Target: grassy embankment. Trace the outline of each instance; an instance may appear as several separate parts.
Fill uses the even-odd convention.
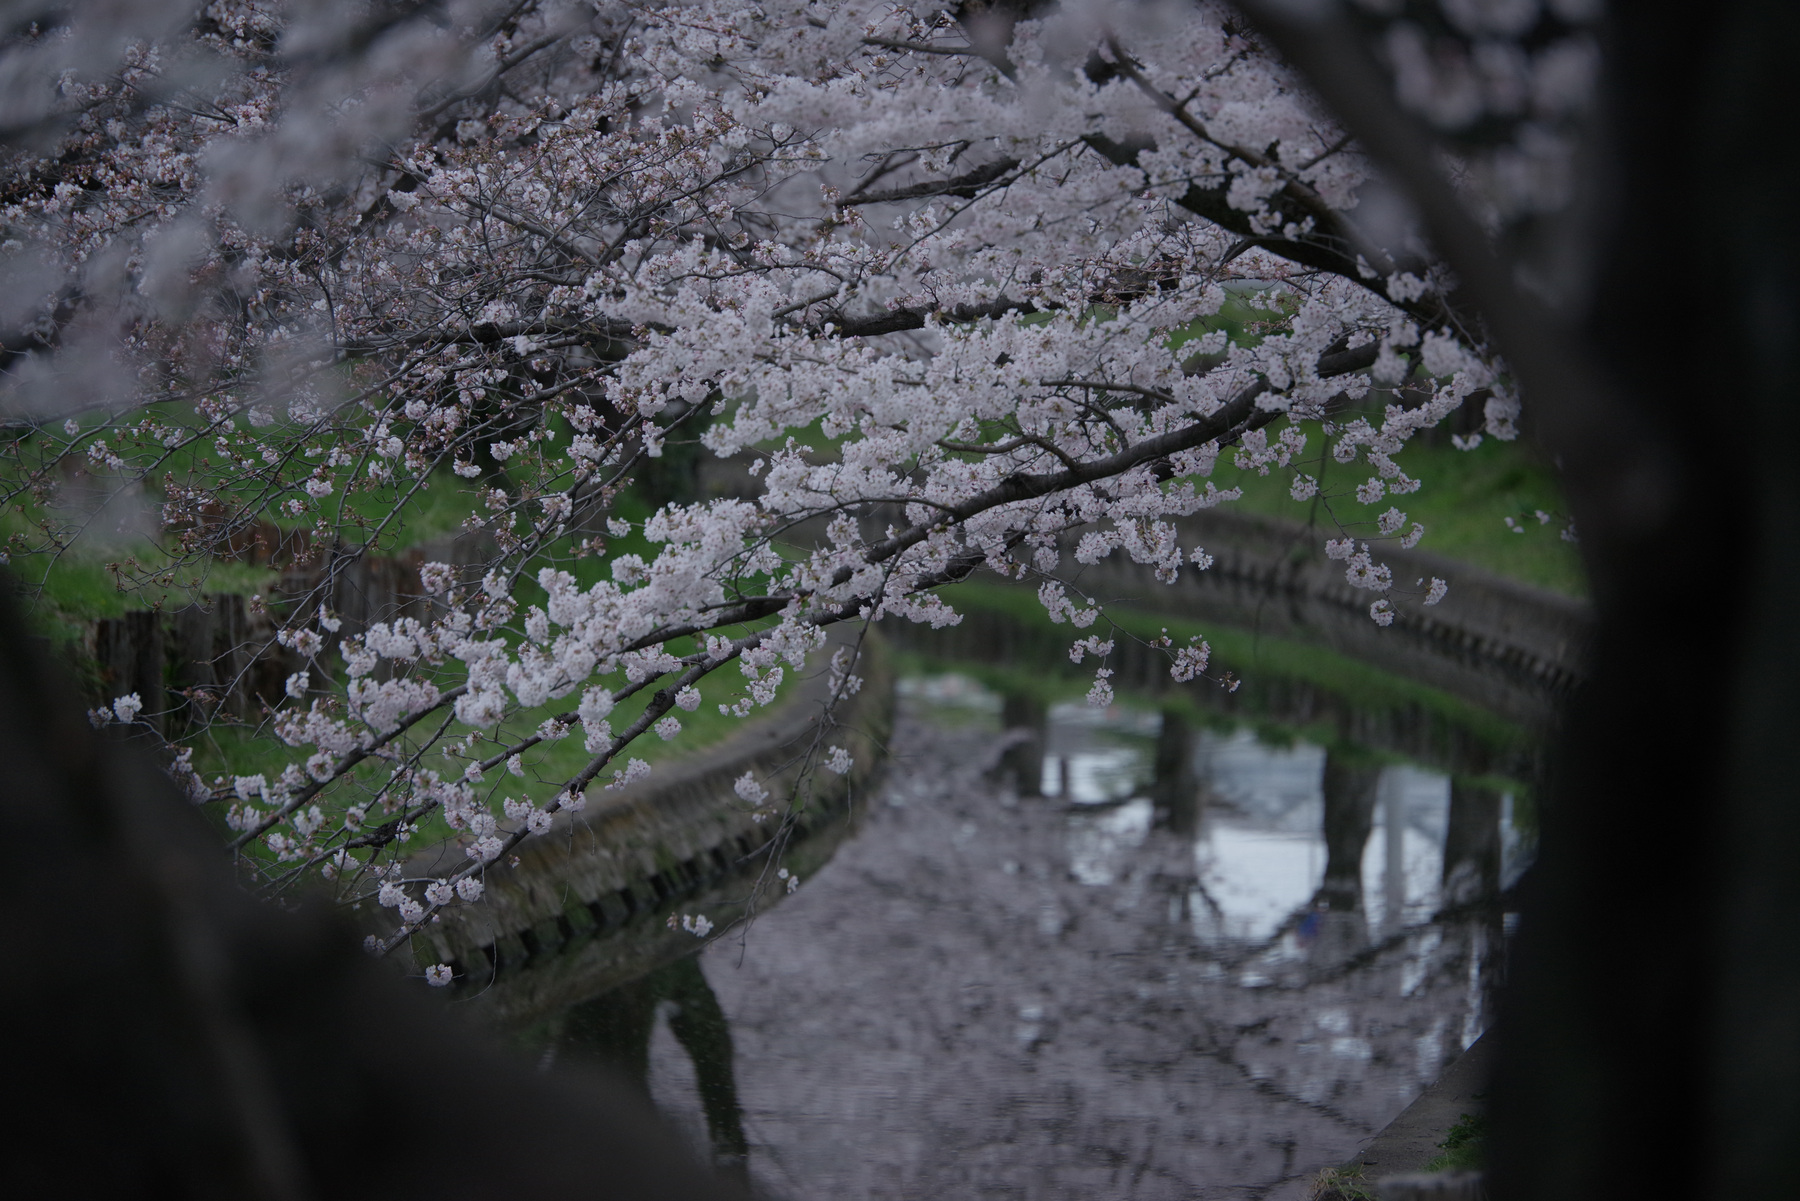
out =
[[[1556,536],[1560,523],[1540,526],[1529,513],[1562,511],[1553,473],[1521,445],[1488,440],[1472,453],[1421,441],[1400,454],[1401,467],[1427,485],[1418,493],[1361,507],[1350,492],[1368,473],[1366,465],[1339,466],[1324,454],[1325,442],[1316,428],[1309,430],[1309,461],[1295,466],[1322,479],[1321,496],[1299,503],[1288,495],[1289,470],[1263,476],[1238,470],[1224,454],[1212,478],[1221,488],[1242,487],[1241,509],[1315,525],[1321,537],[1372,532],[1373,518],[1391,502],[1428,527],[1423,547],[1535,585],[1575,595],[1583,589],[1575,550]],[[84,624],[134,608],[175,608],[209,592],[268,593],[275,573],[239,563],[211,563],[154,574],[159,549],[151,541],[117,541],[75,546],[54,561],[14,560],[35,598],[34,618],[40,629],[65,645],[76,641]],[[1166,618],[1117,610],[1109,615],[1122,633],[1151,638],[1165,626],[1179,639],[1196,632],[1212,641],[1216,662],[1244,677],[1295,676],[1374,698],[1400,692],[1477,727],[1491,718],[1328,652],[1220,629],[1180,629]],[[401,522],[392,523],[379,545],[388,554],[456,532],[477,506],[477,487],[445,472],[413,495]],[[219,727],[207,735],[196,756],[205,768],[248,774],[284,762],[283,748],[245,728]],[[681,716],[687,731],[672,745],[652,739],[636,753],[650,761],[727,736],[739,723],[717,715],[713,696],[698,713]],[[1235,341],[1252,345],[1275,315],[1238,297],[1216,318],[1197,324],[1174,344],[1212,328],[1225,327]],[[954,591],[961,607],[1000,607],[1021,620],[1043,620],[1032,599],[1004,589],[965,584]],[[563,545],[554,557],[584,583],[603,577],[609,556],[652,549],[635,533],[612,541],[608,555],[574,559]],[[341,513],[350,529],[370,530],[390,515],[393,499],[361,491],[343,498]],[[573,738],[547,751],[532,769],[547,780],[568,777],[585,754]],[[650,510],[640,490],[629,490],[620,497],[617,515],[638,523]],[[1076,678],[1033,676],[1032,685],[1057,693],[1086,690]],[[566,702],[515,719],[501,735],[532,727]],[[9,513],[0,534],[22,530],[35,514]],[[125,587],[135,565],[152,567],[151,584]],[[828,446],[812,429],[798,436],[823,450]],[[614,720],[615,729],[630,719],[634,704],[626,704]],[[178,470],[205,470],[199,459],[172,464]],[[1508,528],[1505,518],[1512,516],[1523,534]]]

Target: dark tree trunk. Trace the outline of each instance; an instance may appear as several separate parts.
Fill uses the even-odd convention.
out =
[[[1588,343],[1640,424],[1651,451],[1641,470],[1600,494],[1580,463],[1567,464],[1599,619],[1592,678],[1569,715],[1499,1032],[1494,1196],[1512,1201],[1577,1201],[1648,1196],[1741,1198],[1791,1196],[1800,1122],[1800,782],[1800,502],[1789,457],[1800,442],[1800,240],[1791,210],[1800,189],[1793,117],[1800,109],[1800,10],[1788,3],[1748,2],[1700,10],[1670,3],[1614,5],[1607,90],[1611,159]]]
[[[356,950],[354,936],[320,906],[284,911],[252,901],[232,879],[215,834],[135,748],[90,731],[67,682],[43,659],[9,593],[0,597],[0,760],[6,764],[0,820],[25,849],[0,880],[0,918],[8,935],[8,977],[0,996],[0,1024],[14,1032],[0,1093],[10,1097],[5,1175],[9,1195],[276,1200],[383,1198],[444,1191],[466,1198],[611,1198],[669,1201],[745,1195],[699,1170],[633,1099],[577,1073],[542,1076],[491,1049],[487,1034],[459,1026],[420,986]]]

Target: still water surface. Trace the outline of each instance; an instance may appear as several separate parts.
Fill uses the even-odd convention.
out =
[[[1435,772],[1295,741],[1271,746],[1246,729],[1186,731],[1179,772],[1156,779],[1161,718],[1154,708],[1055,706],[1029,752],[1042,751],[1041,796],[1024,795],[995,768],[1008,744],[999,729],[1000,699],[962,676],[905,680],[892,768],[857,832],[826,867],[746,932],[675,968],[571,1010],[557,1026],[557,1056],[622,1062],[676,1125],[771,1196],[804,1199],[963,1197],[1303,1198],[1311,1174],[1352,1154],[1484,1029],[1505,922],[1496,894],[1525,860],[1505,796],[1452,784]]]

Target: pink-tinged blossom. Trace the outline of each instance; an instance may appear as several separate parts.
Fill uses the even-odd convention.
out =
[[[839,775],[845,775],[854,767],[854,760],[851,754],[843,747],[834,745],[830,747],[823,766]]]
[[[1051,580],[1040,587],[1038,595],[1051,621],[1059,624],[1067,620],[1075,610],[1075,605],[1067,598],[1063,584]]]
[[[454,899],[455,893],[451,885],[443,879],[438,879],[426,887],[425,896],[430,903],[436,906],[448,905]]]
[[[1427,605],[1435,605],[1442,601],[1447,594],[1448,586],[1446,582],[1439,578],[1433,577],[1423,603]]]
[[[674,714],[668,714],[654,723],[653,729],[658,736],[665,741],[673,740],[679,733],[682,727],[681,722]]]
[[[1318,482],[1314,477],[1301,473],[1296,473],[1290,485],[1290,495],[1294,501],[1306,501],[1316,495],[1318,491]]]
[[[144,706],[138,694],[134,692],[115,698],[110,709],[120,723],[130,723],[134,721],[138,713],[142,711]]]
[[[642,759],[630,758],[625,768],[615,770],[612,782],[607,786],[609,790],[621,789],[651,774],[650,765]]]
[[[505,695],[499,689],[481,688],[466,693],[456,701],[454,708],[457,719],[468,725],[483,728],[495,726],[505,718],[507,707]]]
[[[1387,565],[1375,563],[1366,551],[1360,551],[1349,559],[1346,569],[1346,582],[1356,588],[1375,591],[1385,591],[1391,586],[1392,578],[1391,570]]]
[[[1393,623],[1395,612],[1390,602],[1384,599],[1373,602],[1369,610],[1370,616],[1378,626],[1387,627]]]
[[[456,571],[450,565],[435,561],[422,564],[419,570],[422,589],[429,595],[442,595],[450,590],[456,579]]]
[[[316,631],[309,629],[285,629],[278,633],[277,640],[281,645],[288,647],[307,658],[317,655],[324,645],[323,638]]]
[[[1102,668],[1096,670],[1096,681],[1087,694],[1086,700],[1091,707],[1104,708],[1112,704],[1114,699],[1114,690],[1109,681],[1114,672],[1110,669]]]
[[[1371,505],[1378,502],[1386,493],[1386,486],[1380,478],[1372,477],[1356,488],[1355,495],[1358,502],[1365,505]]]
[[[1077,664],[1082,663],[1087,653],[1102,658],[1110,654],[1115,647],[1111,640],[1102,640],[1096,635],[1072,643],[1069,654],[1070,662]]]
[[[468,876],[457,881],[455,885],[455,894],[465,902],[472,903],[481,899],[484,891],[484,884],[478,877]]]
[[[1407,515],[1395,507],[1391,507],[1378,517],[1377,525],[1380,533],[1385,536],[1391,536],[1401,529],[1407,520]]]
[[[751,804],[761,804],[769,795],[767,789],[757,782],[752,772],[746,771],[733,783],[734,792],[744,801]]]
[[[426,968],[425,977],[428,984],[434,987],[444,987],[450,985],[453,981],[453,973],[450,967],[442,963]]]
[[[1178,682],[1188,682],[1202,675],[1207,668],[1210,656],[1210,646],[1204,640],[1196,645],[1177,648],[1170,671],[1171,677]]]
[[[675,705],[684,711],[691,712],[696,711],[702,700],[702,696],[699,690],[693,686],[689,685],[679,689],[674,698]]]
[[[1408,533],[1401,538],[1401,546],[1406,549],[1411,549],[1417,545],[1424,535],[1426,531],[1422,524],[1415,522]]]
[[[1326,541],[1325,552],[1328,559],[1341,561],[1349,559],[1355,552],[1355,543],[1353,539],[1347,538]]]

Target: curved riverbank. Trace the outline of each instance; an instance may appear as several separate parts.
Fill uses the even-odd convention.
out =
[[[559,817],[549,833],[520,845],[516,864],[498,863],[487,869],[483,901],[443,911],[440,921],[415,937],[415,959],[450,964],[455,975],[455,994],[488,1021],[510,1026],[528,1023],[692,952],[696,938],[664,921],[671,912],[703,913],[720,928],[785,896],[785,883],[774,878],[776,851],[790,875],[809,876],[846,834],[884,769],[894,696],[891,660],[877,638],[863,637],[858,667],[863,686],[828,709],[833,687],[826,665],[835,651],[858,639],[858,631],[840,629],[814,659],[792,697],[726,742],[656,768],[648,778],[621,790],[597,793],[581,815]],[[788,818],[757,822],[732,786],[748,770],[777,798],[795,798]],[[442,876],[461,851],[451,846],[423,854],[407,864],[408,877]],[[853,767],[841,776],[819,765],[827,745],[842,745],[853,757]]]
[[[1391,567],[1399,599],[1392,626],[1378,627],[1368,614],[1376,594],[1349,586],[1342,563],[1325,558],[1320,530],[1256,515],[1214,508],[1176,523],[1183,546],[1203,546],[1214,560],[1205,572],[1186,568],[1173,586],[1157,582],[1153,568],[1132,563],[1118,552],[1076,574],[1074,582],[1092,594],[1145,611],[1222,624],[1320,646],[1440,690],[1538,732],[1553,726],[1563,702],[1585,675],[1585,657],[1593,626],[1587,604],[1425,552],[1383,542],[1374,548],[1377,558]],[[1449,593],[1439,605],[1424,607],[1413,594],[1434,576],[1449,581]]]

